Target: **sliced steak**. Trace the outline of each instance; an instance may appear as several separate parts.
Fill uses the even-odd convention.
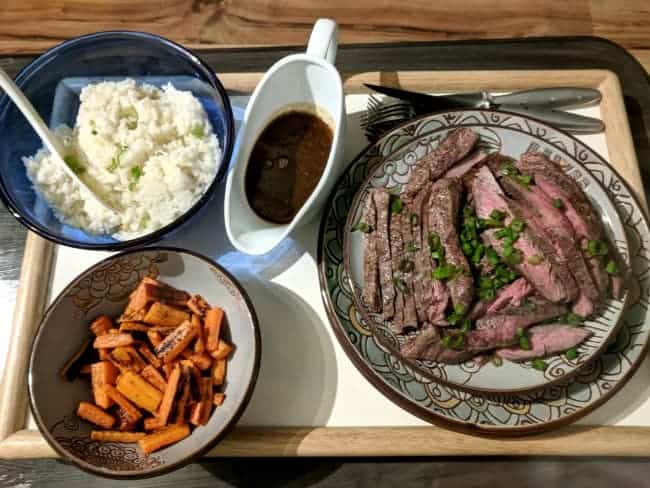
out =
[[[466,348],[475,352],[479,352],[501,347],[509,346],[517,341],[517,329],[526,328],[542,321],[552,319],[566,313],[567,310],[565,306],[553,303],[539,297],[530,297],[518,307],[509,307],[495,314],[488,314],[476,322],[476,329],[467,334]]]
[[[394,314],[391,323],[391,328],[395,334],[400,334],[404,332],[406,325],[404,321],[404,294],[408,293],[405,282],[402,278],[399,270],[401,261],[404,255],[404,250],[401,226],[401,214],[396,214],[391,212],[389,220],[389,235],[391,252],[392,272],[393,282],[395,287]]]
[[[376,247],[378,258],[378,265],[379,279],[381,291],[382,307],[383,316],[385,320],[389,320],[393,318],[395,309],[395,291],[392,273],[391,248],[389,234],[390,194],[383,188],[374,189],[372,194],[376,209],[377,224],[376,229]]]
[[[422,265],[422,271],[419,275],[422,281],[424,290],[424,302],[426,305],[425,316],[427,321],[435,325],[446,325],[445,320],[445,313],[450,297],[449,291],[444,283],[438,280],[433,279],[431,273],[436,264],[431,258],[431,250],[429,246],[430,222],[429,216],[433,198],[431,192],[427,190],[427,198],[423,200],[421,209],[422,235],[421,261]],[[428,185],[429,189],[432,185]]]
[[[413,225],[409,213],[404,209],[401,214],[401,223],[402,239],[404,246],[402,257],[404,268],[400,271],[408,292],[404,294],[404,325],[407,327],[417,327],[418,320],[415,302],[414,283],[416,281],[415,264],[415,253],[411,250],[414,243],[413,230]]]
[[[468,262],[460,247],[458,235],[456,229],[459,216],[460,204],[462,193],[462,186],[459,180],[455,179],[442,178],[434,183],[431,189],[431,196],[428,214],[429,231],[437,234],[444,249],[446,262],[460,270],[460,274],[449,280],[447,284],[454,307],[459,307],[468,312],[473,298],[473,281]]]
[[[462,178],[479,165],[484,163],[489,156],[481,150],[477,150],[452,166],[443,176],[443,178]]]
[[[499,290],[496,297],[489,305],[486,310],[486,313],[493,314],[507,307],[516,307],[520,306],[523,300],[533,294],[534,289],[525,278],[519,278]]]
[[[448,364],[457,364],[469,359],[475,354],[471,351],[446,349],[442,344],[442,337],[438,328],[428,323],[423,326],[421,331],[418,335],[407,338],[406,342],[400,347],[400,353],[404,358],[438,362]]]
[[[497,350],[496,355],[504,359],[512,361],[522,361],[544,357],[561,352],[574,347],[578,345],[592,335],[590,331],[581,327],[575,327],[563,324],[549,324],[531,327],[528,332],[528,336],[531,348],[528,350],[524,350],[518,347],[511,347]]]
[[[429,194],[426,188],[418,194],[414,201],[413,208],[416,222],[412,229],[413,241],[417,249],[414,256],[416,268],[413,282],[414,288],[414,297],[417,315],[420,322],[424,322],[428,321],[428,317],[427,312],[429,304],[426,297],[430,297],[432,294],[431,290],[432,284],[430,279],[431,273],[430,259],[427,250],[426,238],[423,238],[424,231],[423,226],[423,215],[427,215],[424,206],[424,202],[428,201]]]
[[[522,171],[533,175],[537,186],[551,199],[558,199],[562,202],[565,214],[576,233],[578,242],[583,250],[587,247],[587,240],[606,240],[600,217],[589,201],[587,197],[576,181],[565,173],[558,164],[550,160],[542,153],[529,152],[522,155],[520,161],[515,164]],[[601,297],[606,295],[610,282],[609,276],[605,271],[598,259],[586,257],[592,277]],[[627,271],[614,246],[610,245],[610,257],[618,263],[621,271],[621,276],[625,276]]]
[[[364,284],[363,295],[364,301],[369,310],[376,312],[381,311],[381,298],[378,267],[378,257],[376,243],[377,216],[376,209],[372,193],[367,193],[361,220],[369,226],[369,232],[363,234],[362,239],[362,244],[364,259]]]
[[[418,193],[430,182],[436,180],[440,177],[450,168],[456,163],[468,155],[478,141],[479,137],[475,132],[468,128],[459,128],[450,132],[445,139],[441,141],[435,149],[417,162],[411,171],[408,182],[402,192],[401,198],[410,208]]]
[[[576,285],[568,270],[560,265],[554,250],[547,241],[536,234],[530,227],[526,226],[513,246],[523,254],[522,262],[514,266],[542,296],[553,302],[567,302],[576,297]],[[505,221],[507,226],[516,217],[521,218],[521,207],[506,196],[491,172],[486,166],[481,166],[472,181],[472,193],[477,216],[486,220],[495,209],[506,213]],[[484,232],[482,235],[487,244],[492,246],[499,255],[504,259],[503,244],[495,235],[497,231],[493,229]]]

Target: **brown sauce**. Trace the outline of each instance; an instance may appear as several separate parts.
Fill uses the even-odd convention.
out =
[[[256,142],[250,157],[245,179],[245,192],[251,208],[262,218],[270,222],[282,224],[290,222],[299,211],[318,183],[325,167],[330,151],[333,135],[331,127],[315,114],[304,110],[295,110],[280,115],[266,127]]]

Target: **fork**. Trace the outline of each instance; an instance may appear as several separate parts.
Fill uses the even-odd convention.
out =
[[[367,138],[370,142],[375,142],[383,133],[400,124],[413,118],[417,114],[412,104],[404,101],[398,101],[391,103],[384,103],[374,94],[369,96],[366,112],[362,115],[361,126]]]

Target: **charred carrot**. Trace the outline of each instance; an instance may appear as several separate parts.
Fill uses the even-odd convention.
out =
[[[223,359],[227,358],[233,350],[233,347],[222,339],[220,339],[216,350],[212,351],[210,354],[215,360]]]
[[[115,422],[115,418],[110,415],[100,408],[91,403],[82,401],[80,402],[76,414],[81,418],[106,429],[111,428]]]
[[[199,354],[205,352],[205,342],[203,325],[201,320],[199,316],[195,314],[192,314],[191,321],[192,325],[196,328],[196,340],[194,346],[194,352]]]
[[[161,422],[159,418],[157,417],[150,417],[145,419],[143,425],[145,430],[149,431],[152,430],[159,430],[166,426],[165,425],[165,424]]]
[[[221,392],[218,392],[213,394],[213,404],[216,406],[221,406],[223,403],[225,399],[225,394]]]
[[[136,422],[141,418],[141,414],[137,408],[123,395],[116,388],[111,385],[105,385],[104,388],[108,396],[120,407],[124,410],[124,414],[128,417],[129,421]]]
[[[185,423],[185,415],[190,396],[190,389],[189,378],[187,378],[183,386],[182,393],[177,403],[176,410],[175,423],[180,424]]]
[[[227,359],[216,360],[212,367],[211,377],[214,385],[222,385],[224,382],[226,374],[226,367]]]
[[[119,376],[116,385],[116,389],[128,399],[136,405],[149,411],[155,414],[162,399],[162,393],[150,384],[138,374],[132,371],[126,371]]]
[[[118,374],[118,370],[110,361],[101,361],[91,365],[91,381],[94,399],[95,403],[100,407],[105,409],[110,407],[113,403],[104,390],[104,385],[114,385]]]
[[[93,344],[93,348],[100,349],[113,348],[132,345],[134,342],[132,335],[127,333],[119,333],[113,334],[108,333],[97,337]]]
[[[209,351],[214,351],[217,349],[219,340],[221,326],[223,319],[224,313],[221,308],[213,308],[206,311],[205,322],[205,335],[206,349]]]
[[[200,354],[192,354],[188,359],[193,362],[199,369],[203,371],[209,369],[212,364],[213,360],[211,356],[205,353]]]
[[[147,366],[147,363],[143,359],[135,348],[131,346],[128,346],[124,348],[132,359],[132,367],[134,371],[139,373],[143,368]]]
[[[140,374],[142,375],[145,380],[158,389],[161,393],[165,390],[167,383],[161,374],[151,365],[146,366]]]
[[[182,440],[190,434],[190,427],[186,425],[172,425],[166,428],[148,435],[138,441],[138,445],[145,454],[151,453],[166,446]]]
[[[113,328],[113,322],[110,316],[102,315],[98,317],[91,323],[90,328],[91,332],[96,336],[100,336],[106,334],[109,330]]]
[[[196,335],[196,331],[189,321],[185,321],[173,332],[164,339],[159,345],[155,347],[155,355],[165,363],[169,363],[175,359],[190,343]]]
[[[204,316],[206,312],[210,307],[208,303],[200,295],[196,294],[191,296],[191,298],[187,301],[186,305],[192,312],[198,316]]]
[[[181,367],[177,364],[171,374],[170,374],[158,412],[157,416],[162,425],[166,425],[172,410],[174,399],[176,395],[181,375]]]
[[[120,323],[119,332],[127,332],[132,331],[141,332],[145,332],[145,333],[149,331],[149,326],[143,324],[138,322],[125,321]]]
[[[161,361],[157,358],[146,344],[143,344],[139,346],[138,350],[143,357],[155,368],[159,368],[162,364]]]
[[[159,332],[153,331],[149,331],[148,330],[147,335],[152,345],[155,347],[162,342],[163,339],[161,334]]]
[[[111,431],[100,431],[92,430],[91,433],[91,440],[95,441],[104,442],[134,443],[147,435],[142,432],[133,432]]]
[[[156,326],[177,326],[191,318],[189,313],[159,302],[154,302],[149,309],[143,320],[146,323]]]
[[[135,429],[138,421],[130,417],[126,410],[119,406],[117,408],[117,417],[119,421],[118,429],[121,431],[130,431]]]

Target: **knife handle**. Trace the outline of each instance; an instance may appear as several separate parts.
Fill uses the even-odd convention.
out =
[[[600,119],[574,114],[573,113],[536,107],[523,107],[518,104],[513,106],[501,106],[500,109],[537,119],[559,129],[576,134],[591,134],[603,132],[605,128],[604,124]]]
[[[596,89],[571,87],[547,88],[519,91],[504,95],[491,96],[490,101],[495,104],[500,105],[521,105],[531,107],[538,107],[548,109],[564,109],[584,106],[598,103],[602,97],[600,92]]]

